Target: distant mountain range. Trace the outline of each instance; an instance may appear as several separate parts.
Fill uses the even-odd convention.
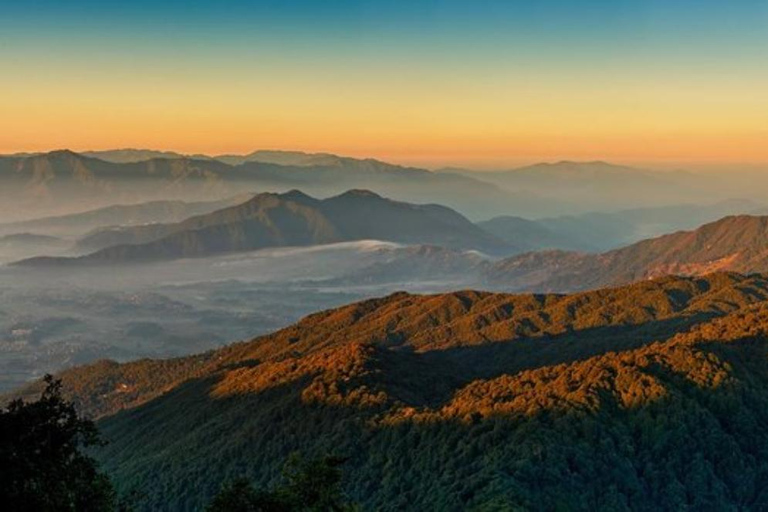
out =
[[[493,185],[470,177],[440,174],[421,169],[398,166],[370,159],[361,160],[330,155],[310,155],[298,153],[259,152],[243,157],[226,157],[222,161],[210,158],[180,157],[174,154],[144,152],[132,153],[123,151],[91,154],[114,160],[109,161],[65,151],[56,151],[46,154],[0,157],[0,212],[7,220],[19,220],[44,214],[59,215],[122,203],[157,200],[209,201],[248,191],[265,191],[280,192],[298,188],[315,195],[331,196],[353,188],[370,189],[387,196],[409,202],[433,202],[448,205],[474,217],[488,216],[504,211],[512,205],[521,210],[542,211],[542,204],[533,197],[500,190]]]
[[[123,493],[137,492],[137,510],[200,509],[221,486],[235,475],[247,476],[258,488],[268,485],[289,452],[335,453],[347,456],[344,483],[353,500],[370,510],[566,510],[629,510],[663,510],[678,502],[696,510],[735,510],[740,503],[761,510],[766,456],[766,387],[765,354],[768,349],[768,283],[764,277],[720,273],[698,278],[663,278],[618,288],[571,295],[512,295],[467,291],[425,296],[400,293],[314,314],[279,332],[195,356],[166,360],[143,360],[122,364],[104,361],[62,372],[64,389],[84,412],[95,416],[108,443],[92,450]],[[41,389],[35,384],[21,393],[30,396]]]
[[[562,251],[531,252],[499,261],[486,269],[486,281],[497,286],[514,290],[567,291],[590,289],[642,280],[670,274],[687,275],[700,275],[723,270],[750,273],[768,271],[768,216],[729,216],[691,231],[682,231],[642,241],[623,248],[597,254],[590,254]]]
[[[47,153],[0,156],[0,213],[7,221],[27,219],[44,215],[60,215],[113,205],[159,200],[212,201],[247,191],[262,192],[283,192],[296,188],[317,197],[329,197],[350,189],[367,189],[398,200],[417,203],[428,202],[446,205],[475,220],[507,215],[528,218],[537,218],[685,204],[713,203],[736,197],[760,199],[766,189],[764,180],[725,179],[722,175],[706,175],[681,171],[661,172],[600,162],[564,162],[541,164],[500,172],[484,172],[453,169],[434,172],[424,169],[396,165],[372,159],[359,159],[324,153],[261,150],[245,155],[185,155],[173,152],[131,149],[108,151],[92,151],[79,154],[64,150]]]
[[[759,202],[736,199],[709,204],[686,204],[649,208],[622,210],[614,212],[598,212],[576,215],[531,219],[509,216],[502,216],[477,223],[483,229],[508,242],[523,245],[527,250],[555,249],[597,252],[618,248],[645,239],[681,230],[689,230],[730,215],[745,214],[761,215],[764,209]]]
[[[256,162],[288,166],[310,167],[315,166],[357,166],[362,160],[325,153],[309,153],[297,151],[260,150],[244,155],[229,154],[210,156],[199,154],[188,155],[170,151],[164,151],[133,149],[117,149],[119,150],[89,151],[79,153],[85,156],[115,163],[135,163],[155,159],[177,159],[216,160],[234,166],[250,162]],[[369,158],[367,161],[382,164]]]
[[[196,215],[207,213],[243,202],[250,198],[251,194],[244,194],[217,201],[199,202],[190,203],[181,201],[155,201],[135,204],[117,205],[67,215],[47,217],[18,222],[4,223],[0,224],[0,233],[13,234],[27,232],[74,238],[83,236],[94,230],[100,230],[115,226],[133,226],[147,224],[177,222]]]
[[[703,204],[719,202],[736,197],[744,197],[760,201],[768,187],[768,181],[765,177],[753,180],[752,187],[746,185],[739,172],[714,174],[697,173],[680,170],[676,171],[656,171],[599,161],[587,162],[562,161],[551,163],[541,163],[505,171],[485,172],[460,169],[442,169],[443,173],[469,176],[519,194],[529,194],[551,205],[562,204],[560,212],[553,208],[545,217],[558,216],[563,213],[570,215],[593,212],[606,212],[642,208],[663,207],[684,204]],[[507,214],[521,215],[511,210]]]
[[[316,199],[297,191],[280,194],[260,194],[245,203],[171,224],[155,224],[98,231],[80,241],[80,247],[107,244],[107,248],[79,258],[35,258],[18,263],[24,265],[100,264],[133,263],[215,255],[270,247],[303,246],[369,239],[411,244],[430,244],[452,249],[470,249],[500,255],[518,252],[513,246],[490,235],[453,210],[439,205],[417,205],[389,200],[368,191],[354,190],[325,200]]]
[[[25,248],[8,254],[18,256],[17,266],[45,267],[134,264],[213,256],[278,247],[300,247],[366,240],[376,240],[406,245],[401,248],[381,250],[381,254],[360,259],[360,267],[346,274],[329,277],[328,285],[344,286],[432,280],[464,286],[513,291],[566,292],[623,284],[669,274],[696,275],[722,270],[750,273],[768,271],[768,217],[742,215],[726,217],[691,231],[682,231],[648,239],[605,252],[585,252],[600,239],[607,243],[609,230],[623,226],[637,234],[644,222],[658,229],[677,212],[690,213],[680,225],[733,208],[755,206],[741,203],[723,203],[705,207],[687,206],[536,220],[506,217],[475,224],[449,208],[436,205],[418,205],[390,200],[366,190],[353,190],[328,199],[317,199],[298,191],[259,194],[242,203],[174,222],[116,226],[92,230],[66,251],[61,240],[46,245],[26,243],[0,245],[0,249]],[[145,205],[133,213],[144,215],[191,213],[195,209],[209,210],[218,203],[189,204],[161,203]],[[56,220],[68,227],[110,217],[115,213],[110,209]],[[317,278],[327,277],[318,269]],[[48,251],[54,256],[38,256]]]

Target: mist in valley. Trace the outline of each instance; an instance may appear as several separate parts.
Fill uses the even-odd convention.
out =
[[[4,265],[0,270],[0,391],[7,391],[47,373],[101,359],[124,361],[147,357],[172,357],[197,353],[239,340],[244,340],[282,328],[313,312],[368,298],[405,290],[417,293],[439,292],[470,284],[454,276],[400,279],[390,274],[381,278],[361,278],[368,268],[394,262],[403,246],[386,242],[365,241],[315,247],[270,249],[220,257],[182,260],[159,264],[104,266],[69,269],[32,269]],[[5,262],[18,257],[18,253],[3,253]]]
[[[395,292],[432,293],[463,289],[521,292],[568,291],[581,288],[582,280],[548,278],[570,265],[593,265],[592,255],[737,214],[759,214],[766,210],[761,198],[763,183],[736,178],[724,186],[719,175],[648,171],[598,162],[549,164],[496,173],[450,170],[434,172],[375,161],[293,152],[258,152],[243,156],[207,157],[127,150],[82,155],[66,151],[35,155],[0,157],[0,391],[9,390],[49,372],[101,359],[126,360],[188,355],[277,330],[313,312]]]

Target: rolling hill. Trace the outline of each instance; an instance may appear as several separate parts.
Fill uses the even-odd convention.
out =
[[[35,258],[20,262],[20,265],[45,265],[114,263],[133,263],[205,256],[280,246],[304,246],[370,239],[412,244],[431,244],[453,249],[471,249],[493,253],[512,253],[514,248],[488,234],[451,209],[436,205],[415,205],[389,200],[368,191],[354,190],[320,201],[298,191],[281,194],[260,194],[245,203],[188,219],[176,224],[129,227],[95,234],[104,242],[120,244],[77,258]]]
[[[164,361],[145,360],[122,364],[105,361],[62,373],[65,388],[83,410],[100,418],[99,425],[110,443],[95,453],[122,492],[141,491],[138,509],[197,509],[228,479],[245,475],[263,487],[276,478],[283,458],[296,449],[308,454],[330,452],[349,456],[344,487],[365,509],[474,510],[658,510],[673,507],[697,510],[762,509],[768,502],[765,490],[768,465],[768,400],[765,355],[768,344],[768,281],[763,277],[720,273],[698,278],[668,277],[621,287],[571,295],[513,295],[466,291],[424,297],[400,293],[315,314],[279,332],[196,356]],[[31,396],[39,386],[24,391]]]
[[[699,275],[722,270],[750,273],[768,271],[768,217],[742,215],[726,217],[691,231],[682,231],[639,242],[620,249],[598,254],[589,254],[561,251],[534,252],[512,257],[498,262],[486,269],[486,282],[512,289],[548,291],[574,291],[632,282],[670,274]]]

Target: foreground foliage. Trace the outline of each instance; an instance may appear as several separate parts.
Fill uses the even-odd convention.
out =
[[[208,512],[341,512],[354,510],[345,497],[341,487],[342,474],[340,468],[346,459],[330,456],[308,460],[303,460],[295,454],[289,460],[283,471],[283,482],[273,489],[266,491],[256,491],[248,480],[241,478],[226,484],[207,508]]]
[[[0,493],[4,510],[37,512],[86,511],[113,511],[116,505],[115,494],[108,478],[98,471],[95,461],[81,451],[83,447],[99,445],[99,439],[95,424],[79,416],[73,405],[61,397],[61,383],[48,376],[45,380],[46,387],[39,400],[32,402],[14,400],[4,409],[0,411]]]

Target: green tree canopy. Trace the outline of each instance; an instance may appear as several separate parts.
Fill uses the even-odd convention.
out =
[[[81,448],[100,443],[97,430],[93,422],[79,416],[73,404],[61,396],[61,383],[50,376],[45,376],[46,387],[38,401],[28,402],[18,399],[10,402],[6,408],[0,409],[0,493],[4,509],[20,512],[75,511],[103,511],[114,510],[116,506],[115,492],[108,478],[98,470],[95,461],[82,452]]]
[[[347,500],[341,486],[342,475],[340,466],[345,462],[344,458],[330,456],[305,460],[294,454],[286,463],[283,473],[283,481],[279,486],[267,491],[257,491],[246,479],[238,479],[225,485],[208,507],[208,512],[343,512],[355,509]]]

